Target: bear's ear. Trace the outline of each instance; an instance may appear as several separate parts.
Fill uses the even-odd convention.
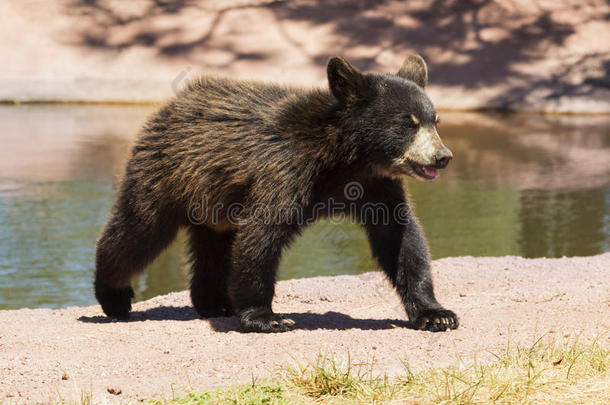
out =
[[[327,72],[330,89],[334,96],[342,103],[349,103],[357,100],[362,89],[364,81],[364,76],[346,60],[341,57],[334,57],[329,60],[327,67]]]
[[[422,88],[426,87],[428,79],[428,74],[427,67],[426,63],[422,57],[418,55],[409,55],[405,60],[402,66],[398,72],[398,76],[414,82]]]

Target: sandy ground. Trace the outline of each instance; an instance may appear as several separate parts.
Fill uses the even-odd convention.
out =
[[[297,323],[297,330],[282,334],[244,334],[237,332],[235,318],[199,319],[189,305],[188,292],[174,293],[137,303],[131,322],[108,322],[97,306],[60,309],[27,309],[0,311],[0,402],[30,404],[62,399],[79,399],[82,393],[92,394],[95,402],[135,402],[152,398],[169,398],[182,392],[229,385],[271,375],[283,366],[297,362],[313,362],[320,353],[342,360],[350,356],[353,363],[363,363],[378,373],[397,374],[403,371],[402,361],[406,359],[416,368],[453,363],[458,356],[468,359],[475,353],[482,360],[491,358],[490,353],[516,343],[529,344],[545,333],[552,339],[601,339],[602,344],[609,345],[610,309],[610,253],[592,257],[552,259],[525,259],[516,257],[486,258],[461,257],[437,260],[432,264],[439,300],[460,315],[461,325],[458,330],[437,334],[410,329],[397,297],[380,273],[283,281],[278,284],[274,310],[290,315]]]
[[[605,0],[573,0],[551,1],[509,0],[477,1],[321,0],[204,0],[174,1],[140,0],[127,2],[119,0],[8,0],[0,3],[0,101],[158,101],[172,95],[189,76],[203,73],[304,85],[326,85],[325,65],[331,55],[343,55],[359,68],[368,71],[396,71],[408,53],[416,52],[425,56],[430,66],[430,96],[439,108],[457,109],[502,108],[531,111],[610,113],[610,51],[607,40],[610,36],[610,4]]]

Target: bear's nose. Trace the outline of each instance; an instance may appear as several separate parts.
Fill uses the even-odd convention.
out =
[[[441,168],[445,168],[449,163],[453,156],[451,151],[448,148],[444,147],[436,152],[435,157],[437,167]]]

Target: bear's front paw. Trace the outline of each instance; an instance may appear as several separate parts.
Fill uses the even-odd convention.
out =
[[[276,333],[289,331],[294,329],[295,322],[291,319],[282,317],[282,316],[274,313],[268,309],[255,308],[243,311],[239,315],[240,324],[243,332]]]
[[[433,332],[444,331],[451,329],[455,329],[459,326],[459,322],[458,318],[454,312],[446,309],[428,309],[420,312],[417,317],[414,323],[414,328],[421,330],[425,330]]]
[[[100,303],[105,314],[109,317],[121,320],[127,320],[129,317],[129,313],[131,309],[131,300],[134,296],[134,292],[131,286],[115,289],[106,286],[100,283],[96,282],[95,287],[95,294],[98,301]]]

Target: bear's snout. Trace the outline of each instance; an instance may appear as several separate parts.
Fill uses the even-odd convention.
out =
[[[436,163],[436,167],[441,168],[441,169],[446,167],[452,159],[453,157],[452,153],[448,148],[444,147],[440,149],[435,153],[434,158]]]

